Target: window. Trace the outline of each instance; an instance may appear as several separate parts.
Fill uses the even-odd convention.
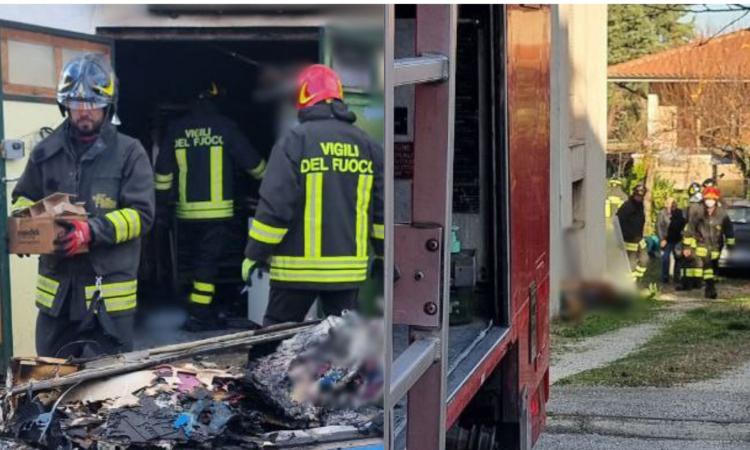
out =
[[[3,28],[0,32],[0,51],[2,70],[3,91],[5,95],[16,95],[28,97],[35,97],[42,101],[54,102],[57,82],[59,74],[62,68],[69,60],[86,52],[93,52],[103,54],[108,58],[110,53],[108,45],[76,39],[23,30]]]

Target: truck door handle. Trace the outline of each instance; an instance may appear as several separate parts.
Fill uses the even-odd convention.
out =
[[[2,183],[7,183],[16,182],[20,180],[20,177],[15,177],[11,178],[3,177],[0,181],[4,182]]]

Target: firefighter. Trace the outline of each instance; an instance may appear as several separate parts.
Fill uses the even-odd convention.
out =
[[[253,271],[266,266],[270,272],[271,287],[268,305],[263,322],[264,326],[289,321],[302,321],[317,297],[326,315],[340,314],[342,310],[356,308],[359,287],[368,275],[368,249],[370,240],[377,255],[382,255],[383,235],[383,149],[354,124],[356,118],[344,102],[341,82],[337,74],[327,66],[315,64],[304,69],[297,78],[297,103],[299,124],[285,133],[273,148],[268,164],[267,175],[261,185],[259,206],[250,228],[243,266],[243,279],[249,279]]]
[[[212,83],[209,89],[201,94],[186,115],[173,121],[167,127],[155,169],[155,180],[158,217],[158,223],[168,226],[171,222],[171,204],[175,203],[174,212],[178,221],[178,229],[182,242],[190,242],[186,253],[193,268],[191,290],[188,296],[188,305],[190,316],[184,327],[191,331],[200,331],[222,327],[222,321],[215,307],[216,281],[220,265],[225,257],[231,235],[230,225],[234,215],[233,175],[235,165],[256,179],[262,179],[266,168],[266,162],[253,147],[232,120],[219,113],[216,104],[220,92],[216,84]]]
[[[715,277],[721,252],[724,245],[733,246],[735,241],[732,223],[724,208],[720,206],[720,190],[712,185],[703,189],[703,213],[698,223],[698,233],[699,245],[703,245],[706,251],[703,257],[703,278],[705,285],[705,297],[711,299],[718,298],[715,286]]]
[[[679,256],[682,275],[677,290],[687,290],[700,288],[703,277],[703,256],[699,257],[696,253],[704,253],[704,247],[698,248],[698,243],[696,239],[696,227],[703,214],[703,201],[701,185],[696,182],[692,182],[688,189],[689,203],[686,213],[686,224],[683,234],[683,238],[680,247],[675,251]]]
[[[611,178],[608,182],[605,203],[605,217],[607,220],[607,226],[610,226],[610,220],[622,205],[628,198],[622,188],[622,180],[615,178]]]
[[[618,210],[616,214],[618,218],[633,278],[637,285],[642,287],[642,280],[647,268],[648,260],[647,243],[643,237],[645,221],[644,205],[643,203],[646,190],[644,183],[638,183],[634,188],[630,197]]]
[[[113,125],[118,91],[115,74],[105,59],[97,54],[85,54],[71,60],[63,68],[57,90],[57,101],[66,120],[32,150],[28,164],[12,194],[12,210],[17,211],[53,193],[62,192],[73,194],[85,207],[89,216],[88,220],[59,220],[58,224],[65,230],[55,241],[55,254],[40,255],[35,300],[39,311],[36,324],[36,350],[39,355],[63,357],[74,356],[91,356],[132,350],[133,341],[133,323],[137,300],[137,276],[140,258],[141,237],[148,232],[154,218],[154,195],[153,174],[147,154],[137,140],[118,132]],[[78,253],[87,247],[89,252]]]

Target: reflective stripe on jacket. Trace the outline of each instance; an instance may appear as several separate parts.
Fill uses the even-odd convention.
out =
[[[188,220],[230,219],[234,214],[233,178],[235,165],[258,180],[265,174],[266,164],[233,121],[218,113],[209,103],[195,108],[169,125],[162,142],[155,170],[155,183],[158,203],[163,204],[176,200],[176,214],[178,218]]]
[[[70,142],[67,119],[61,126],[34,148],[27,165],[12,194],[15,207],[37,201],[56,192],[72,193],[78,201],[85,202],[92,238],[89,252],[69,258],[61,258],[54,255],[41,255],[35,297],[37,306],[51,315],[59,315],[65,296],[70,298],[70,315],[73,320],[81,319],[96,290],[101,293],[107,311],[115,314],[132,313],[136,306],[137,277],[140,259],[141,238],[150,228],[154,215],[154,194],[153,173],[146,153],[138,141],[118,132],[109,124],[104,125],[99,137],[79,159]]]
[[[259,204],[249,232],[246,256],[254,261],[269,261],[270,277],[274,284],[300,288],[329,289],[345,289],[359,285],[367,276],[370,243],[377,254],[382,254],[383,229],[383,152],[381,147],[353,124],[355,117],[341,101],[330,104],[319,104],[300,111],[300,124],[285,134],[272,150],[266,176],[261,184]]]

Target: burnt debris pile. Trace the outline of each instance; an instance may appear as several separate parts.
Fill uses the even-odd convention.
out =
[[[190,357],[161,363],[169,352],[191,353],[190,348],[183,345],[150,350],[148,355],[133,353],[80,364],[47,358],[17,359],[13,361],[2,408],[2,429],[8,446],[22,448],[24,444],[47,448],[80,448],[89,449],[137,447],[148,448],[286,448],[380,435],[382,412],[380,404],[383,381],[381,359],[382,334],[379,325],[367,322],[352,313],[341,317],[330,317],[317,324],[288,329],[276,351],[262,357],[246,359],[248,345],[233,344],[208,354],[198,351]],[[240,339],[269,343],[269,339],[262,340],[263,330]],[[195,344],[217,350],[213,339]]]

